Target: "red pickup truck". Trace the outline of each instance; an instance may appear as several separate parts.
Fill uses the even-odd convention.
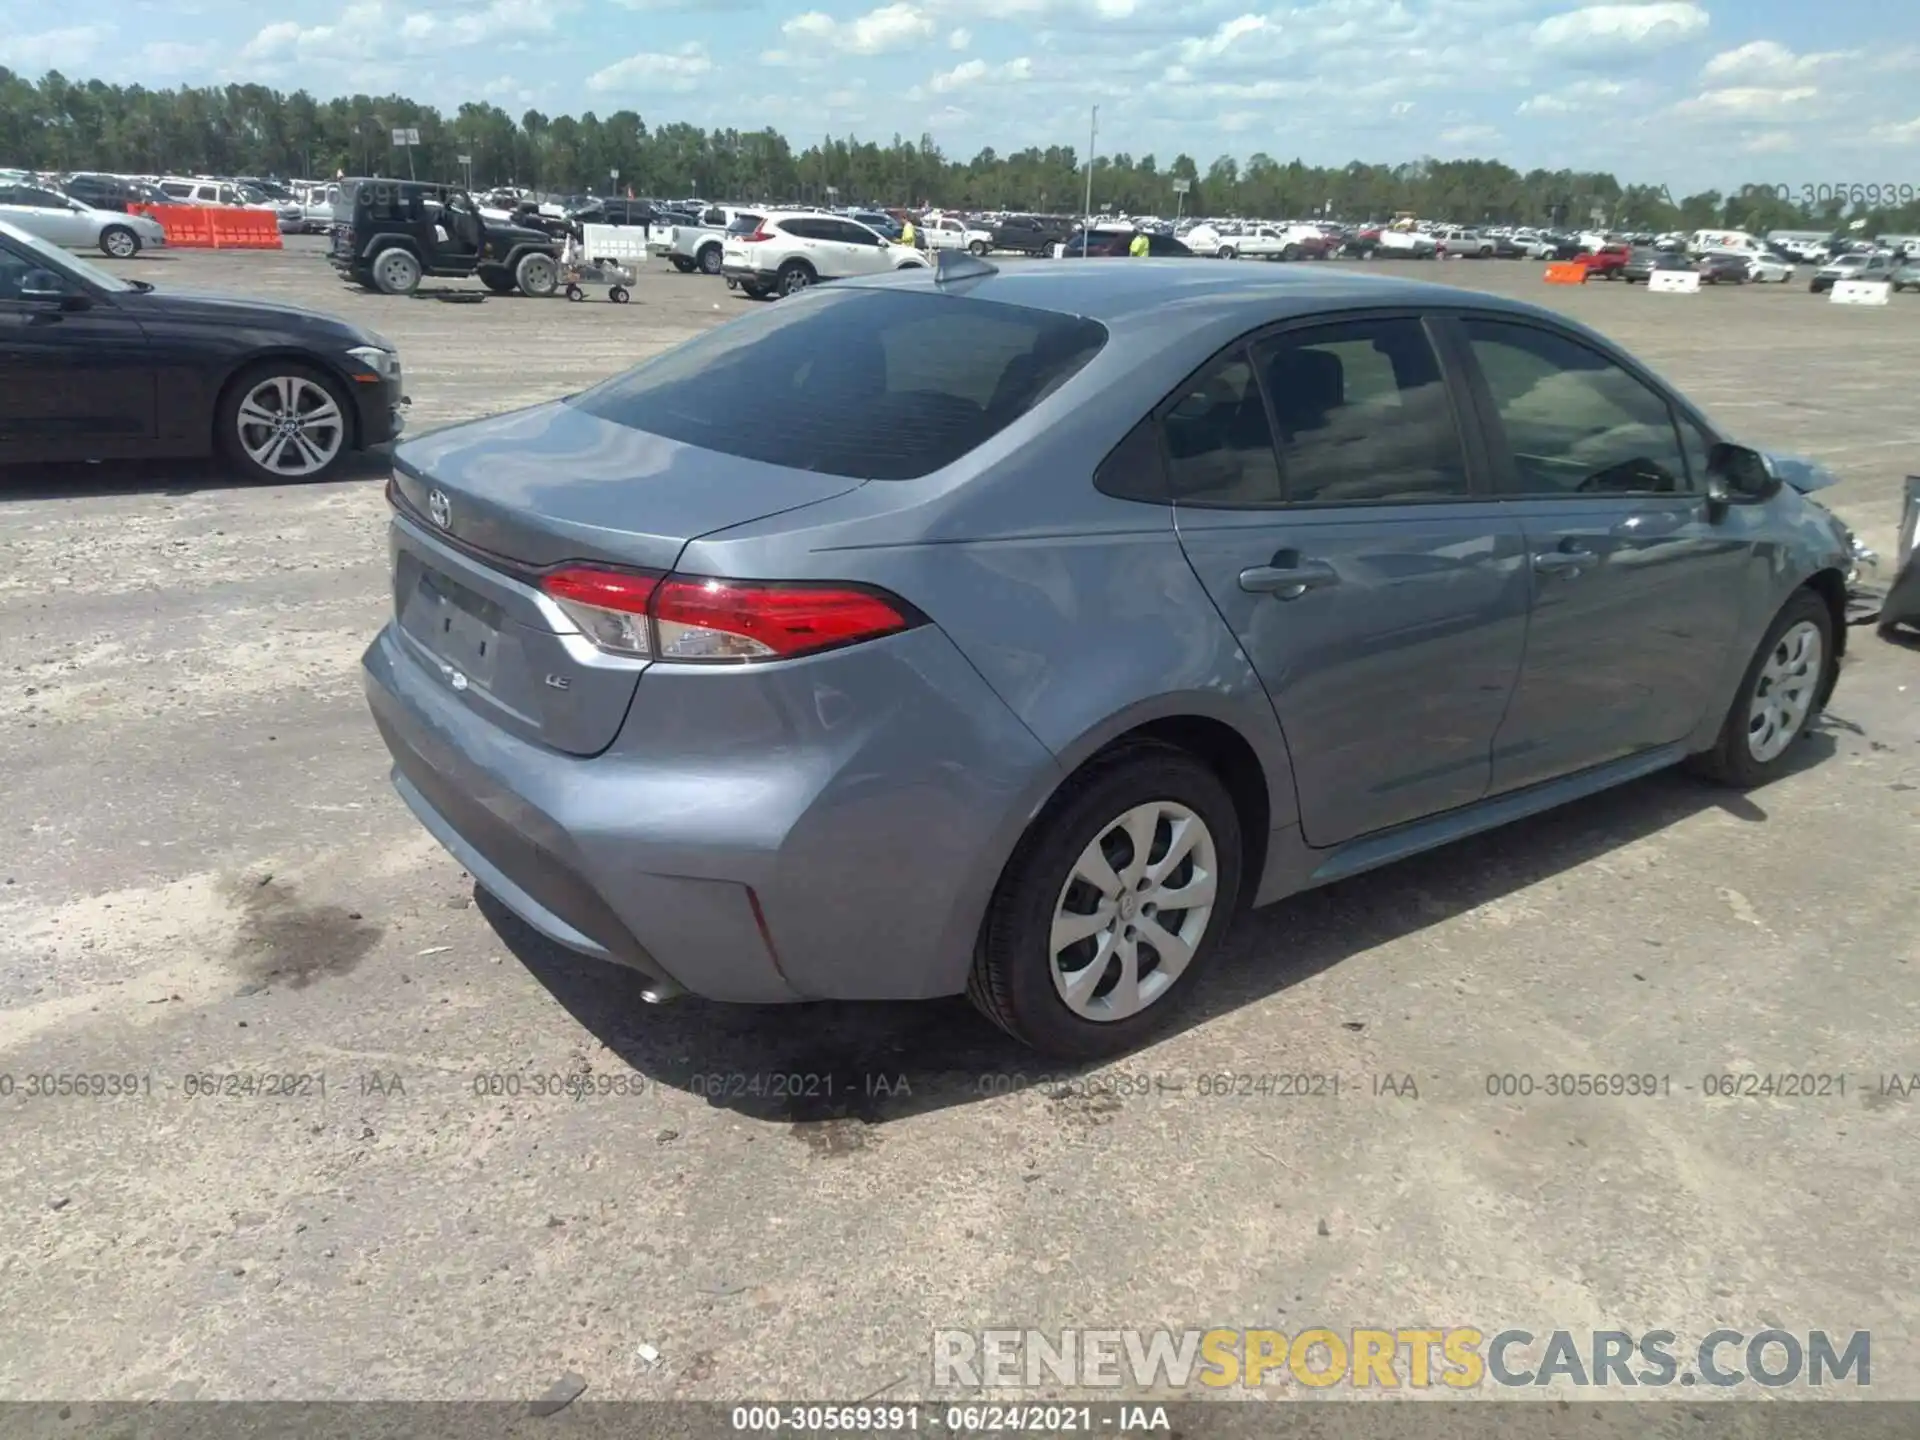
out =
[[[1621,278],[1630,257],[1631,251],[1629,246],[1608,244],[1595,251],[1576,256],[1572,262],[1584,266],[1588,272],[1588,281],[1597,278],[1616,280]]]

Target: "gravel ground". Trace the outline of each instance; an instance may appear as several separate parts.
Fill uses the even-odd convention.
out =
[[[388,608],[379,458],[329,485],[244,489],[208,466],[32,469],[0,477],[0,775],[8,840],[0,859],[0,1095],[0,1308],[14,1318],[0,1356],[0,1398],[517,1399],[577,1373],[591,1399],[928,1394],[934,1328],[1350,1325],[1874,1331],[1876,1395],[1916,1397],[1916,1106],[1881,1078],[1920,1071],[1920,915],[1905,871],[1920,817],[1920,654],[1859,629],[1836,702],[1795,774],[1744,798],[1666,775],[1251,916],[1182,1032],[1096,1076],[1049,1085],[965,1006],[644,1007],[629,975],[556,955],[502,922],[392,796],[355,667]],[[1920,301],[1852,310],[1786,286],[1663,297],[1620,286],[1544,287],[1535,264],[1455,262],[1420,273],[1546,301],[1619,338],[1755,441],[1816,455],[1849,476],[1832,500],[1872,545],[1891,553],[1900,475],[1914,463],[1912,390]],[[369,322],[403,348],[417,431],[564,394],[738,312],[719,281],[650,269],[629,304],[376,298],[338,285],[310,241],[277,253],[162,255],[118,267],[156,282],[316,305]],[[1490,1098],[1486,1077],[1575,1070],[1670,1076],[1665,1098]],[[1731,1071],[1845,1074],[1844,1096],[1708,1099],[1701,1077]],[[133,1097],[26,1099],[31,1074],[134,1075]],[[1338,1095],[1210,1094],[1208,1075],[1337,1076]],[[194,1096],[197,1075],[304,1076],[293,1096]],[[532,1094],[538,1076],[608,1078],[630,1093],[575,1100]]]

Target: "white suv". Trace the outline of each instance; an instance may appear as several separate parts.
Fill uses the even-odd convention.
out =
[[[772,212],[749,234],[728,234],[724,245],[722,271],[729,287],[755,299],[787,294],[824,281],[928,266],[928,259],[914,248],[890,241],[872,228],[842,216],[812,212]]]

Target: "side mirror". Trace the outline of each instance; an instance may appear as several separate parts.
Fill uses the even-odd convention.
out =
[[[1730,505],[1763,503],[1779,492],[1782,482],[1765,453],[1743,446],[1721,442],[1715,444],[1709,452],[1707,471],[1707,497],[1710,506],[1721,512]]]
[[[23,278],[18,294],[22,302],[57,305],[63,309],[82,308],[86,297],[68,287],[57,273],[46,270],[29,271]]]

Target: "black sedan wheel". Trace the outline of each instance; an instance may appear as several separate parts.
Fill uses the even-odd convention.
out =
[[[317,371],[294,362],[276,360],[249,369],[224,393],[216,420],[218,440],[223,453],[246,477],[258,481],[311,481],[325,478],[337,468],[351,447],[349,403],[336,384]]]

